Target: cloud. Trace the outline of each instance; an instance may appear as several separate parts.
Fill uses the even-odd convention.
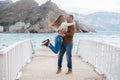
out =
[[[59,7],[64,10],[67,11],[71,12],[86,13],[90,13],[98,11],[105,11],[116,12],[120,12],[120,0],[50,0],[54,2],[55,2],[58,6]],[[46,2],[47,1],[49,0],[36,0],[40,5]],[[15,1],[17,0],[13,0]]]
[[[120,9],[120,3],[119,6],[117,2],[120,0],[114,0],[116,1],[110,0],[63,0],[65,1],[61,0],[63,1],[62,4],[58,4],[58,0],[52,0],[54,1],[63,9],[69,11],[75,12],[86,13],[87,11],[87,13],[91,12],[100,11],[114,11],[112,12],[118,11],[119,13]]]

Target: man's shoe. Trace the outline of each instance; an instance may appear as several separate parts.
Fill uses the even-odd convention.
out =
[[[61,73],[61,68],[58,68],[57,72],[55,73],[57,74]]]
[[[66,73],[66,75],[71,74],[72,74],[72,69],[70,67]]]

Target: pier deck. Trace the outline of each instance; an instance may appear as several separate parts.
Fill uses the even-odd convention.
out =
[[[53,53],[53,52],[48,49],[39,49],[41,50],[36,50],[34,56],[33,54],[33,58],[31,62],[32,63],[30,63],[26,65],[25,66],[22,70],[22,74],[20,78],[20,80],[106,80],[102,78],[104,77],[99,75],[94,71],[94,67],[89,64],[82,61],[82,59],[75,54],[73,52],[73,73],[69,75],[64,74],[67,72],[67,68],[66,63],[67,65],[66,59],[66,55],[64,55],[64,57],[62,71],[60,74],[56,74],[57,66],[57,55]]]

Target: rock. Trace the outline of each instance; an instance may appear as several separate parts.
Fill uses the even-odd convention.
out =
[[[54,30],[49,26],[50,24],[51,23],[56,20],[57,17],[62,14],[62,15],[66,15],[66,13],[60,9],[59,9],[55,3],[49,1],[44,4],[35,9],[34,10],[35,13],[31,14],[31,17],[33,15],[37,15],[35,16],[34,16],[30,19],[29,19],[32,25],[29,29],[26,30],[26,32],[33,30],[34,31],[38,31],[36,32],[41,33],[45,32],[46,33],[51,32],[55,32],[55,30]]]
[[[120,13],[114,12],[96,12],[94,13],[83,16],[85,17],[80,20],[79,18],[80,22],[81,22],[87,25],[88,26],[89,26],[97,31],[120,31]]]
[[[25,24],[24,22],[17,22],[16,24],[9,27],[9,32],[24,32],[24,30],[30,27],[30,23]]]
[[[6,30],[4,31],[8,31],[8,27],[9,28],[9,32],[20,32],[37,33],[42,33],[55,32],[55,30],[49,26],[50,24],[51,23],[56,20],[56,17],[57,19],[59,15],[64,15],[65,17],[67,13],[64,11],[58,8],[58,6],[54,3],[50,1],[48,1],[40,6],[38,6],[38,3],[33,0],[21,0],[6,6],[4,8],[0,9],[0,25],[4,26]],[[77,25],[77,32],[88,32],[91,30],[88,27],[79,23],[80,26]],[[29,23],[30,24],[25,24],[25,23]],[[78,22],[77,23],[78,25]]]
[[[30,13],[32,13],[32,9],[33,11],[35,7],[38,7],[38,3],[36,1],[32,0],[20,0],[22,1],[18,1],[14,3],[7,5],[2,8],[0,8],[0,25],[7,27],[16,23],[17,22],[22,22],[29,23],[25,21],[30,18],[28,18]]]
[[[4,30],[3,26],[0,26],[0,32],[3,32]]]
[[[0,7],[2,7],[12,3],[12,1],[10,0],[3,0],[5,1],[0,1]]]
[[[79,23],[79,21],[75,21],[76,23],[76,28],[77,32],[97,32],[91,28],[88,27],[83,24]]]

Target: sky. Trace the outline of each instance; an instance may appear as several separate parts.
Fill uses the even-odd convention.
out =
[[[62,8],[60,9],[64,10],[68,12],[72,12],[84,14],[87,14],[95,12],[101,12],[105,11],[110,12],[119,12],[120,14],[120,0],[50,0],[53,2],[57,4],[59,8]],[[46,2],[47,1],[49,0],[36,0],[39,4],[40,5]],[[12,0],[15,1],[17,0]]]

